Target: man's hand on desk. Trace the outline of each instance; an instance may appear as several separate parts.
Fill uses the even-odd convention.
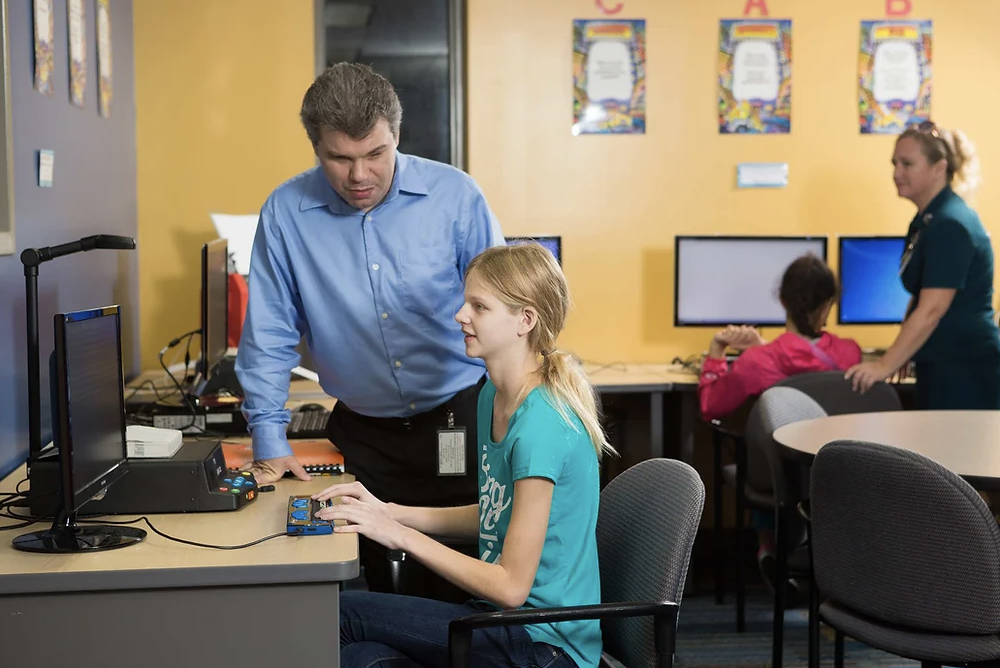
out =
[[[281,479],[286,471],[293,473],[299,480],[310,481],[311,477],[293,454],[285,457],[265,460],[254,461],[249,470],[254,474],[258,485],[273,483]]]

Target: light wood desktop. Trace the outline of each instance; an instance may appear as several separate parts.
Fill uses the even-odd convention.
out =
[[[80,668],[134,665],[150,667],[227,665],[249,661],[259,665],[339,666],[338,607],[340,583],[359,575],[357,536],[351,534],[299,537],[282,536],[241,550],[218,550],[184,545],[159,537],[141,522],[134,525],[148,530],[145,541],[125,548],[93,554],[46,555],[20,552],[11,547],[11,538],[24,532],[45,528],[45,524],[4,532],[0,551],[0,666],[49,668],[71,659]],[[245,508],[231,512],[152,515],[148,517],[158,530],[178,538],[219,545],[241,545],[285,530],[288,495],[312,493],[351,476],[315,476],[311,482],[280,480],[274,492],[262,493]],[[0,483],[0,491],[11,491],[24,476],[23,466]],[[130,516],[107,516],[108,521],[129,520]],[[0,518],[0,528],[14,521]]]
[[[662,458],[665,450],[664,439],[664,397],[667,392],[680,392],[682,404],[680,432],[682,436],[682,451],[689,455],[693,446],[690,442],[695,417],[694,394],[698,380],[697,375],[678,365],[658,364],[601,364],[587,363],[585,369],[591,382],[601,394],[648,394],[650,403],[650,439],[649,456]],[[325,393],[317,382],[293,376],[290,386],[287,408],[294,409],[306,403],[317,403],[331,409],[337,401]],[[152,383],[161,394],[175,390],[175,386],[162,370],[145,372],[130,382],[126,396],[138,402],[156,400],[155,393],[147,388],[137,389],[144,383]]]
[[[832,416],[793,423],[775,430],[774,440],[785,449],[785,456],[806,463],[810,462],[820,448],[830,442],[843,439],[873,442],[904,448],[925,456],[966,479],[975,487],[982,490],[1000,490],[1000,411],[895,411]]]

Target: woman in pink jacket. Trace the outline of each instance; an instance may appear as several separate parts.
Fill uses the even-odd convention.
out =
[[[854,340],[840,338],[823,330],[838,289],[835,277],[827,265],[815,255],[806,255],[794,261],[784,272],[778,296],[786,312],[786,331],[771,342],[764,341],[754,327],[730,326],[714,335],[702,367],[698,389],[701,414],[707,420],[721,418],[735,411],[748,399],[755,396],[789,376],[810,372],[845,370],[860,362],[862,350]],[[753,518],[759,541],[758,562],[769,584],[774,586],[775,544],[773,514],[765,514],[754,511]],[[726,348],[744,351],[730,367],[725,358]]]
[[[794,261],[784,272],[778,296],[786,312],[786,332],[770,342],[764,341],[753,327],[729,326],[714,335],[702,367],[698,389],[701,414],[707,420],[723,417],[739,408],[748,398],[757,396],[783,379],[796,374],[833,370],[845,370],[861,361],[861,351],[857,343],[823,331],[829,312],[835,301],[837,293],[836,279],[827,265],[815,255],[806,255]],[[730,368],[724,355],[729,347],[743,352]]]

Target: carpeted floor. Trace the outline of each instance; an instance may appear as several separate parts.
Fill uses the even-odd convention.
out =
[[[771,666],[772,617],[771,600],[765,591],[748,593],[746,614],[747,628],[743,634],[735,632],[735,603],[730,595],[722,605],[716,605],[713,596],[707,593],[697,596],[684,597],[680,611],[676,665],[682,668],[742,668]],[[783,666],[787,668],[805,668],[808,664],[807,610],[799,609],[786,612]],[[845,643],[845,666],[864,668],[917,668],[919,664],[867,647],[848,638]],[[834,645],[832,632],[824,627],[821,651],[821,665],[828,667],[833,666]]]

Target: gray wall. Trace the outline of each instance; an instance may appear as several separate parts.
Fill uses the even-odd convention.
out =
[[[95,1],[86,1],[87,79],[84,108],[75,107],[69,102],[68,25],[66,0],[54,0],[54,93],[47,97],[34,90],[33,25],[30,0],[12,0],[8,3],[10,88],[13,129],[14,190],[17,255],[0,257],[0,475],[5,475],[25,461],[27,450],[26,346],[23,269],[18,256],[24,248],[54,245],[98,233],[137,236],[135,109],[132,0],[111,0],[113,95],[110,119],[99,117],[98,105]],[[123,310],[122,336],[126,378],[138,372],[138,260],[136,252],[100,250],[59,258],[39,267],[39,312],[41,352],[43,444],[50,440],[50,412],[48,396],[48,357],[53,347],[52,314],[119,303]],[[53,188],[39,188],[37,184],[37,149],[53,149],[55,156]]]

